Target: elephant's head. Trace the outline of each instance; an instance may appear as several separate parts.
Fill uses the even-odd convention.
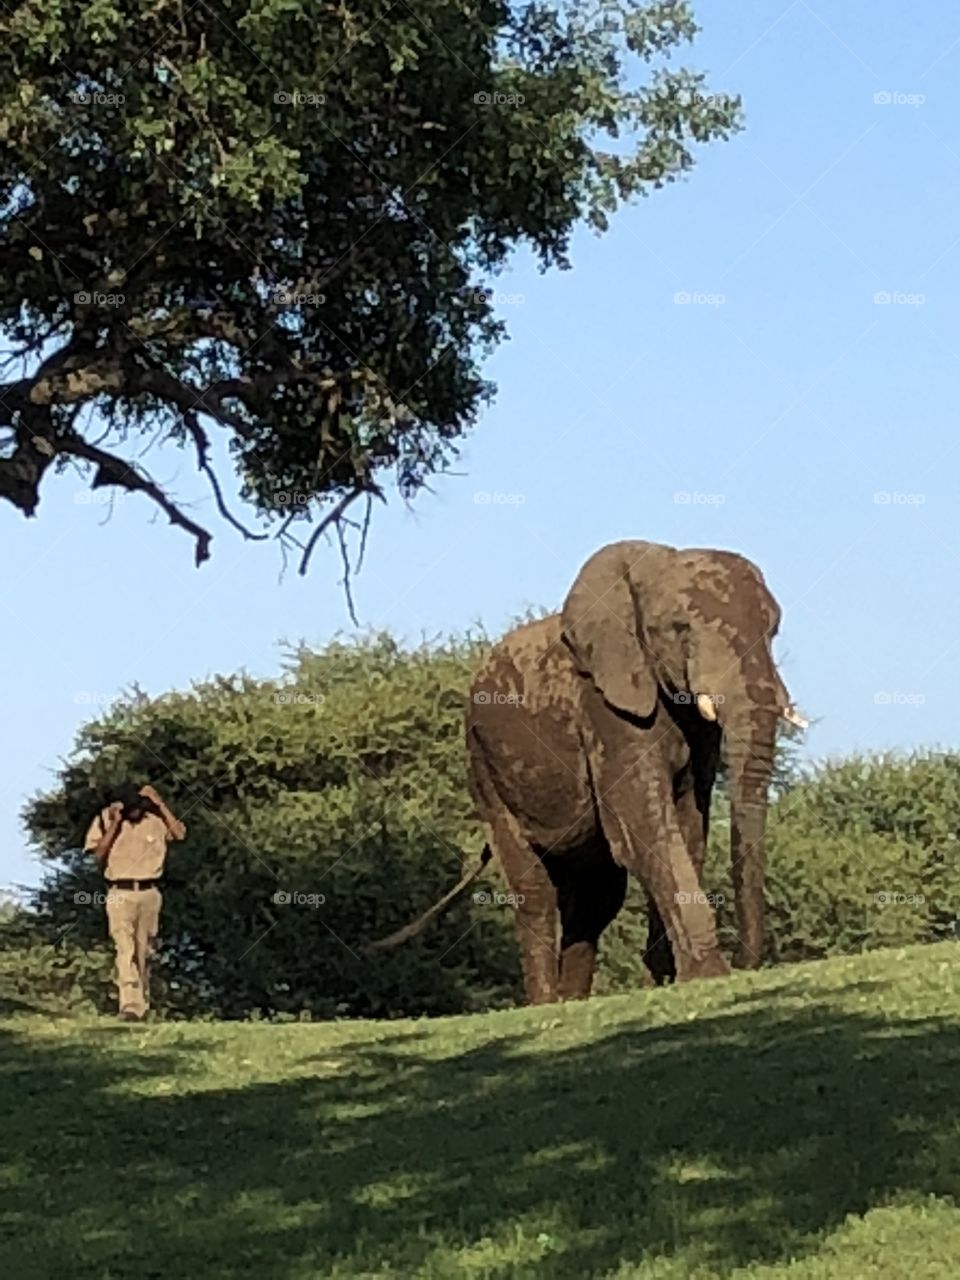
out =
[[[662,698],[694,703],[704,719],[720,721],[731,792],[731,851],[739,933],[737,965],[752,968],[760,963],[764,940],[764,842],[767,800],[779,718],[803,723],[793,710],[772,658],[771,646],[781,614],[757,567],[740,555],[723,551],[681,550],[636,540],[606,546],[585,563],[562,608],[564,636],[581,672],[589,676],[610,706],[647,720]]]

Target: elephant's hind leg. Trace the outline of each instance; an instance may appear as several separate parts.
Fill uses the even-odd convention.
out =
[[[605,841],[601,841],[583,853],[560,855],[550,867],[557,889],[561,923],[559,994],[561,1000],[582,999],[590,995],[595,970],[599,939],[603,931],[620,911],[626,894],[627,870],[615,862]]]
[[[557,916],[557,893],[541,860],[518,829],[515,821],[510,813],[502,812],[491,823],[493,848],[499,859],[511,892],[515,897],[515,932],[520,951],[526,998],[530,1005],[554,1002],[558,997]]]

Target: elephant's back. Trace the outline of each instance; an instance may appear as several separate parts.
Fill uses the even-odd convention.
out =
[[[557,613],[520,625],[494,645],[477,672],[471,689],[473,705],[501,705],[523,707],[529,714],[556,713],[572,717],[577,709],[577,676],[570,653],[563,639],[561,615]]]
[[[468,741],[473,771],[479,769],[534,842],[553,843],[557,832],[577,836],[578,816],[590,810],[587,772],[579,732],[579,677],[563,638],[560,617],[557,613],[514,629],[492,648],[473,681],[467,716]],[[483,785],[475,790],[483,795]]]

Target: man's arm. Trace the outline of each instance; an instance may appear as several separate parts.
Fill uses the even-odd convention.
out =
[[[105,867],[109,855],[120,829],[123,813],[123,806],[118,801],[109,806],[105,823],[102,815],[95,820],[87,837],[86,847],[92,852],[101,870]],[[96,825],[100,825],[101,833],[96,843],[91,844],[91,835]]]
[[[186,825],[176,817],[168,807],[155,789],[150,784],[140,788],[140,794],[152,802],[157,808],[166,826],[170,838],[175,841],[182,841],[186,836]]]

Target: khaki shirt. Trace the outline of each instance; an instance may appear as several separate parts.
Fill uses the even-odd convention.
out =
[[[170,836],[163,818],[146,812],[137,823],[126,820],[122,822],[104,868],[105,878],[109,880],[126,879],[154,879],[162,876]],[[85,837],[84,848],[88,851],[94,850],[107,830],[109,819],[109,809],[105,807],[92,822]]]

